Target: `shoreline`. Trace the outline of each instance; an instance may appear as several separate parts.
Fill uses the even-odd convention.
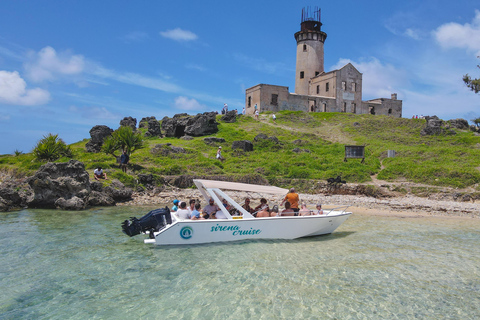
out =
[[[327,209],[339,206],[349,206],[348,210],[357,214],[375,216],[412,217],[435,217],[476,218],[480,218],[480,203],[470,202],[463,202],[439,200],[432,200],[411,195],[379,199],[360,195],[339,195],[307,194],[299,193],[300,203],[305,202],[308,208],[315,209],[315,204],[320,203]],[[184,189],[173,188],[160,192],[149,191],[138,193],[132,195],[133,200],[122,203],[117,203],[117,206],[130,206],[135,205],[148,206],[158,204],[171,206],[174,199],[178,199],[186,202],[190,199],[201,199],[202,208],[206,203],[198,189]],[[274,204],[280,205],[284,195],[276,195],[234,191],[226,191],[226,193],[241,205],[247,197],[251,199],[254,207],[260,203],[260,198],[266,198],[271,208]]]

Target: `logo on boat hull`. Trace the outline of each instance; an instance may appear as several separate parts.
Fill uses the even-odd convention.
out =
[[[190,239],[193,235],[193,229],[187,225],[180,230],[180,234],[181,238],[185,239],[186,240]]]

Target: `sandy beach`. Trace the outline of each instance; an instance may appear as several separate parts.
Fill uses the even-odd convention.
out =
[[[314,209],[316,203],[321,203],[324,209],[332,208],[342,206],[349,206],[348,211],[352,211],[356,214],[367,215],[396,216],[399,217],[438,217],[473,218],[480,218],[480,203],[436,200],[432,200],[411,195],[380,199],[358,195],[339,195],[307,194],[299,193],[300,201],[306,203],[308,208]],[[172,188],[168,190],[160,192],[149,191],[133,194],[133,200],[119,205],[166,205],[171,206],[173,200],[177,199],[188,202],[189,199],[203,199],[201,193],[196,189],[182,189]],[[266,198],[270,206],[281,203],[283,196],[279,195],[262,194],[245,192],[229,192],[225,192],[240,204],[243,204],[245,198],[249,197],[252,201],[252,205],[255,206],[259,204],[262,197]],[[203,207],[206,201],[201,201]]]

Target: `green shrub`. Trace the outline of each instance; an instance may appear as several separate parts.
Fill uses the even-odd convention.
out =
[[[54,161],[62,157],[72,158],[72,152],[71,147],[66,145],[62,139],[58,138],[58,135],[53,135],[50,133],[42,138],[37,144],[33,150],[33,153],[38,161]]]

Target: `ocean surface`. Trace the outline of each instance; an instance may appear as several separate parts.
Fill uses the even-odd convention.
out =
[[[121,232],[120,222],[131,216],[141,217],[152,208],[114,207],[77,212],[65,212],[53,210],[25,210],[0,214],[0,319],[478,319],[480,315],[480,219],[410,218],[353,215],[331,235],[287,241],[247,241],[232,243],[164,247],[144,244],[142,235],[130,238]]]

